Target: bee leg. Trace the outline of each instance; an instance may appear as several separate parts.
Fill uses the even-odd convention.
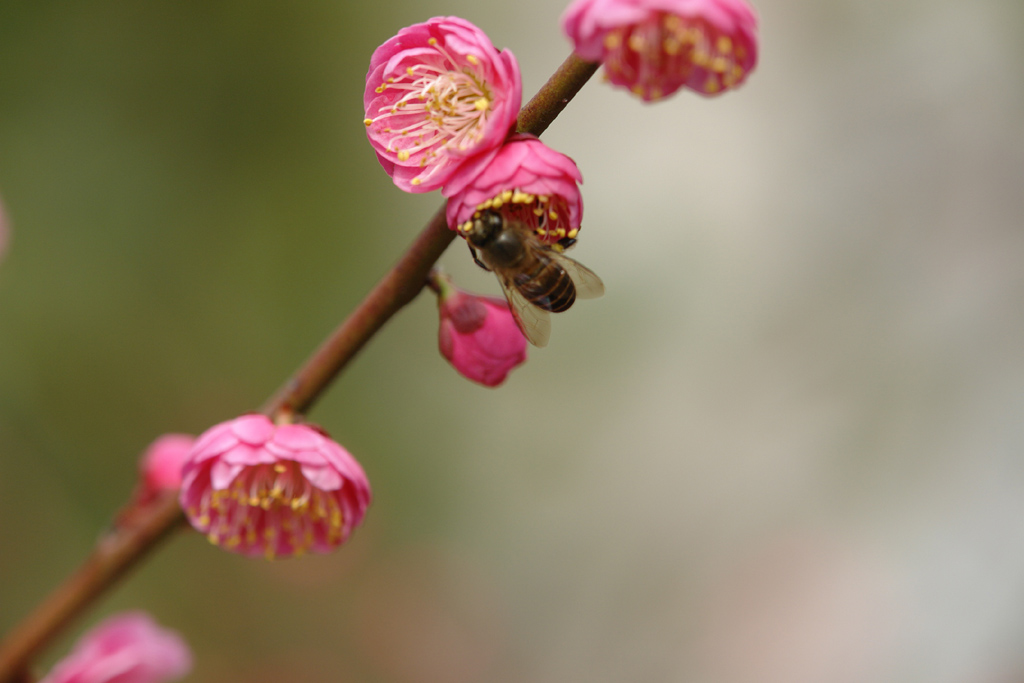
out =
[[[474,261],[478,266],[487,271],[490,272],[491,269],[486,266],[479,258],[475,249],[470,245],[466,245],[468,246]]]

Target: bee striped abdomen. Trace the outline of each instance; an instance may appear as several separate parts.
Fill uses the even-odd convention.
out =
[[[546,259],[536,258],[533,266],[515,275],[515,285],[519,292],[534,306],[552,312],[562,312],[571,307],[576,297],[575,286],[569,274],[556,262]]]

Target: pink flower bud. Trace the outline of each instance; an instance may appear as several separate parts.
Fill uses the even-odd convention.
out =
[[[195,440],[194,436],[183,434],[167,434],[158,438],[147,448],[140,461],[140,475],[143,492],[141,497],[149,500],[161,491],[180,489],[182,478],[182,467],[188,459]]]
[[[460,374],[469,379],[489,387],[499,386],[513,368],[525,362],[527,341],[519,329],[505,300],[496,298],[477,296],[462,291],[441,280],[439,345],[442,354]]]
[[[522,88],[518,64],[511,51],[497,51],[484,32],[466,20],[456,17],[437,17],[403,29],[379,47],[372,55],[364,94],[367,134],[380,162],[398,187],[409,192],[425,192],[440,188],[462,162],[475,156],[493,154],[502,143],[514,125],[521,104]]]
[[[583,207],[578,184],[582,182],[582,176],[571,158],[553,150],[531,134],[515,134],[492,159],[474,160],[459,168],[442,192],[448,199],[447,218],[450,228],[465,232],[471,228],[474,215],[483,209],[495,209],[508,219],[522,222],[545,242],[553,243],[565,238],[575,238],[581,224]]]
[[[576,53],[584,59],[604,62],[606,76],[614,84],[626,87],[646,101],[655,101],[673,93],[681,87],[687,87],[701,94],[714,95],[739,86],[756,65],[758,48],[758,23],[755,11],[745,0],[575,0],[562,16],[563,30],[575,44]]]
[[[216,545],[247,556],[277,557],[299,555],[309,550],[320,553],[329,552],[343,543],[362,520],[371,497],[368,479],[358,462],[342,447],[317,428],[304,424],[276,425],[263,415],[247,414],[212,427],[199,437],[183,470],[180,503],[192,525]]]
[[[129,503],[117,515],[116,526],[123,528],[135,524],[150,504],[165,492],[176,491],[180,488],[182,477],[182,469],[189,456],[196,437],[183,434],[166,434],[155,440],[145,451],[139,461],[139,479]]]
[[[55,665],[51,672],[39,683],[161,683],[182,678],[192,667],[190,649],[177,633],[161,628],[144,612],[130,612],[112,616],[81,637],[70,654]]]

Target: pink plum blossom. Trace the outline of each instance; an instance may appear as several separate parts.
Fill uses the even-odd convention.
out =
[[[139,479],[130,501],[117,515],[117,526],[122,528],[133,525],[146,508],[163,494],[177,491],[180,487],[182,479],[182,467],[188,459],[195,440],[194,436],[183,434],[165,434],[154,441],[145,451],[139,461]]]
[[[522,88],[518,64],[511,51],[497,51],[485,33],[468,21],[457,17],[435,17],[426,22],[406,27],[379,47],[372,55],[364,93],[365,123],[369,140],[381,164],[398,187],[409,192],[425,192],[440,188],[460,164],[473,157],[493,155],[513,128],[521,104]]]
[[[442,192],[448,199],[447,220],[450,227],[464,233],[472,227],[472,220],[481,210],[494,209],[507,218],[523,222],[545,242],[553,243],[563,239],[576,237],[582,218],[583,204],[578,184],[582,182],[582,176],[572,159],[548,147],[536,137],[528,134],[515,134],[492,159],[480,159],[472,161],[459,168]]]
[[[368,480],[361,466],[346,450],[315,427],[305,424],[276,425],[264,415],[248,414],[211,427],[198,438],[184,467],[180,503],[192,525],[213,543],[228,550],[249,556],[277,557],[299,555],[309,550],[323,554],[341,545],[361,521],[372,498]]]
[[[575,44],[576,53],[584,59],[604,62],[606,77],[614,84],[626,87],[646,101],[655,101],[673,93],[681,87],[687,87],[703,95],[714,95],[739,86],[756,65],[758,50],[758,22],[756,13],[745,0],[575,0],[562,15],[563,30]]]
[[[526,361],[527,340],[520,331],[506,301],[502,299],[472,295],[456,288],[440,278],[439,310],[440,314],[439,347],[442,354],[460,374],[473,381],[489,387],[500,386],[511,370]]]
[[[177,633],[160,627],[150,616],[142,612],[127,612],[109,618],[81,637],[70,654],[59,662],[40,683],[161,683],[181,678],[191,669],[192,659],[190,649]]]
[[[191,435],[172,433],[157,438],[145,451],[140,461],[140,476],[143,489],[147,498],[151,498],[161,491],[180,489],[182,478],[182,467],[188,459],[196,437]]]

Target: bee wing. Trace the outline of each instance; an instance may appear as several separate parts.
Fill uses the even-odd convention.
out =
[[[536,347],[543,347],[547,345],[550,335],[550,316],[548,312],[533,305],[513,286],[507,278],[499,276],[499,280],[514,318],[519,328],[528,341]]]
[[[568,274],[573,281],[576,288],[576,298],[581,299],[590,299],[597,298],[603,295],[605,290],[602,280],[593,271],[571,258],[559,253],[552,251],[551,254]]]

